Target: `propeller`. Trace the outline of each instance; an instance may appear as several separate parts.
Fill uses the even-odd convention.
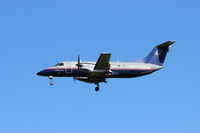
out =
[[[79,69],[82,67],[80,59],[80,55],[78,53],[78,63],[76,65],[78,68]]]
[[[80,55],[78,53],[78,69],[80,69]]]
[[[76,77],[73,77],[73,80],[75,84],[76,82]]]

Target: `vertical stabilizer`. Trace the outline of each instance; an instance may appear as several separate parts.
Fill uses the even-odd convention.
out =
[[[174,43],[176,42],[174,41],[168,41],[155,47],[153,49],[150,53],[145,59],[144,57],[144,61],[145,63],[149,63],[159,65],[163,65],[165,59],[168,51],[169,51],[169,47]]]

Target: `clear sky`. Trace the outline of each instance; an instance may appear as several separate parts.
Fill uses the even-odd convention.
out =
[[[200,0],[98,0],[58,0],[54,1],[50,0],[2,0],[0,3],[0,47],[1,70],[0,101],[0,132],[3,133],[135,133],[200,133],[200,80],[199,76],[200,72],[199,54],[200,48]],[[77,60],[78,52],[81,56],[81,60],[96,61],[101,52],[112,52],[112,61],[124,61],[142,58],[146,56],[155,45],[162,43],[169,40],[177,41],[168,54],[164,69],[150,75],[144,77],[127,79],[109,79],[107,84],[101,83],[101,89],[98,93],[94,91],[95,85],[83,83],[78,81],[75,84],[71,78],[54,78],[55,85],[50,87],[48,78],[36,76],[36,72],[62,61],[70,61]]]

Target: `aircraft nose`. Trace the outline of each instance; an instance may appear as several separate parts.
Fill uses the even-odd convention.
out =
[[[42,76],[43,76],[43,71],[41,71],[37,73],[37,75]]]
[[[54,72],[53,74],[54,70],[51,70],[45,69],[37,73],[37,75],[42,76],[51,76],[49,75],[53,76]]]

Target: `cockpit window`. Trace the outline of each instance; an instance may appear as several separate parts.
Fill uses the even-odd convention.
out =
[[[64,63],[59,63],[54,66],[64,66]]]

